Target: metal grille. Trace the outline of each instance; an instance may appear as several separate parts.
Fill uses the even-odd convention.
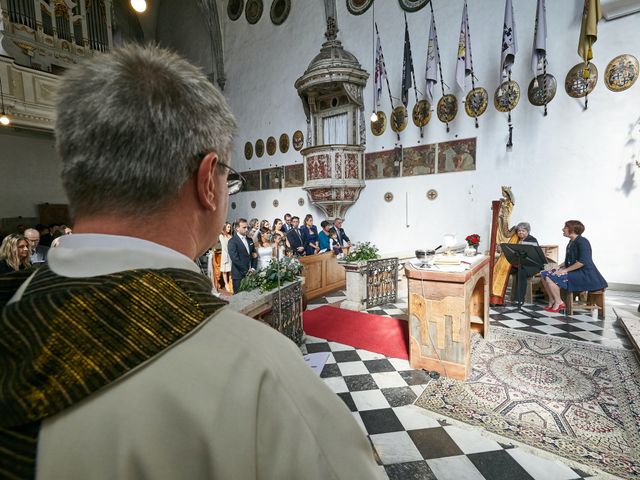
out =
[[[378,260],[371,260],[367,262],[366,270],[367,284],[367,293],[366,304],[367,308],[396,302],[397,298],[398,272],[398,258],[389,258]]]
[[[262,320],[267,323],[278,331],[292,340],[298,345],[302,344],[303,333],[302,320],[302,290],[300,280],[281,289],[272,294],[272,312]]]

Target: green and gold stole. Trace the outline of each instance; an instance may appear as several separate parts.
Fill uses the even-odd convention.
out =
[[[32,272],[18,272],[0,277],[0,446],[0,478],[33,478],[35,474],[36,447],[41,422],[82,400],[168,348],[198,326],[227,303],[211,295],[211,282],[201,274],[181,269],[140,269],[87,278],[73,278],[58,276],[45,265],[35,273],[19,302],[6,303]]]

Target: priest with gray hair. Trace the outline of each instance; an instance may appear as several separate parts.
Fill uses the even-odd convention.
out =
[[[49,252],[48,263],[34,272],[7,274],[0,283],[0,469],[6,478],[79,479],[372,479],[380,476],[370,445],[346,406],[306,365],[296,345],[272,328],[229,309],[225,301],[211,295],[211,284],[193,261],[215,243],[227,215],[228,196],[240,190],[243,180],[229,165],[235,122],[224,97],[200,70],[173,53],[156,47],[131,45],[69,69],[62,78],[57,97],[56,146],[62,165],[62,179],[74,220],[74,234],[61,237],[59,246]]]

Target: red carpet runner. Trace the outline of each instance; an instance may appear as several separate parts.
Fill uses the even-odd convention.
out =
[[[402,320],[326,306],[303,312],[304,330],[306,334],[381,354],[390,357],[408,359],[408,322]]]

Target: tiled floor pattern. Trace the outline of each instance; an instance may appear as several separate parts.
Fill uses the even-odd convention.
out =
[[[484,429],[460,424],[444,417],[429,413],[413,404],[431,378],[425,372],[411,369],[407,361],[393,358],[313,337],[307,337],[303,350],[310,352],[331,352],[320,376],[327,384],[346,404],[363,430],[369,437],[378,461],[387,477],[392,480],[418,479],[557,480],[599,478],[591,468],[563,462],[533,449],[514,446],[509,439],[488,434]],[[592,342],[612,347],[629,348],[630,344],[614,315],[612,308],[620,315],[631,315],[637,310],[640,295],[615,292],[607,296],[607,317],[603,322],[588,315],[576,315],[569,317],[544,311],[541,306],[527,304],[523,312],[505,307],[490,309],[492,324],[527,331]],[[369,313],[408,320],[406,294],[393,304],[369,309]],[[338,291],[310,303],[308,310],[329,304],[337,307],[346,298],[344,292]]]

